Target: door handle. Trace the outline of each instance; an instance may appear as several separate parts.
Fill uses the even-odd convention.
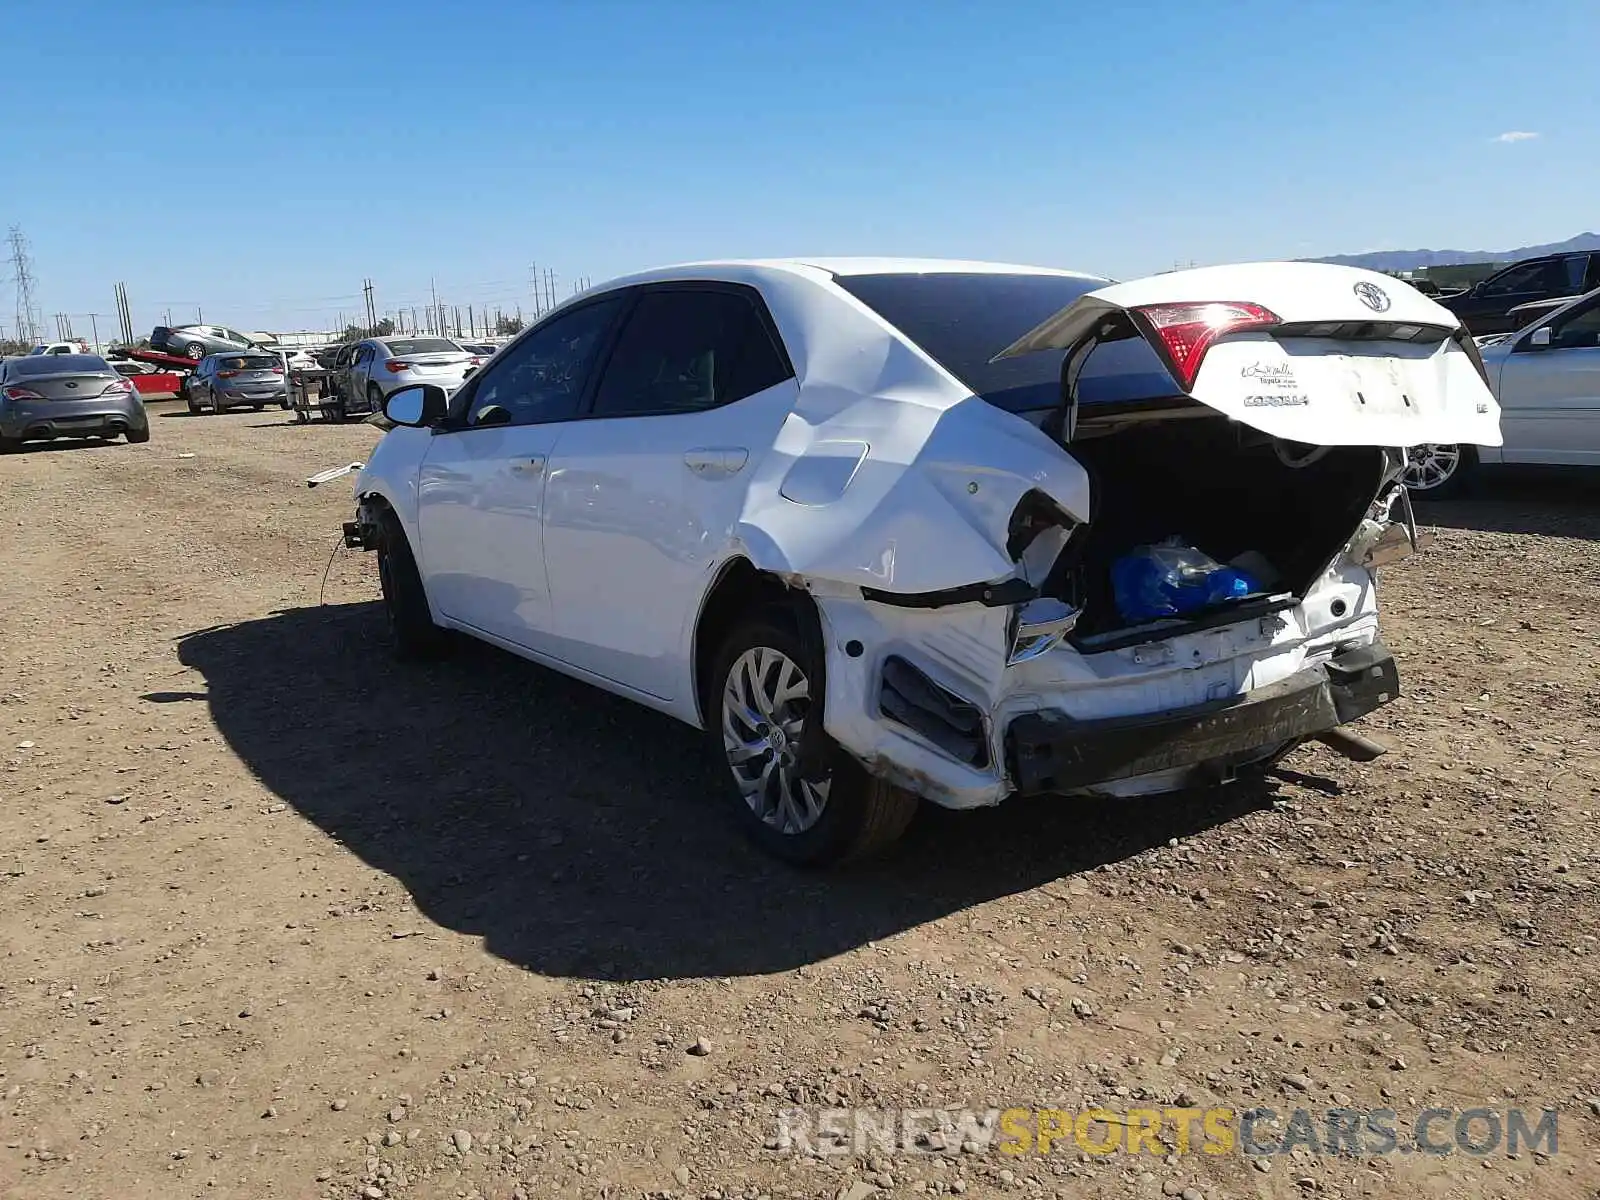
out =
[[[703,478],[716,478],[732,476],[742,470],[748,460],[748,451],[741,447],[705,447],[688,450],[684,456],[685,465],[695,474]]]
[[[517,460],[512,465],[512,471],[521,474],[540,474],[544,471],[546,464],[546,456],[541,454]]]

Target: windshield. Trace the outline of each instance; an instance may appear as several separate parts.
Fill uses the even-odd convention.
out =
[[[442,338],[412,338],[387,340],[383,343],[390,354],[399,356],[439,353],[462,353],[460,347],[453,341]]]
[[[1063,350],[1039,352],[995,362],[993,357],[1047,318],[1108,281],[1057,275],[964,273],[837,276],[835,282],[886,319],[980,397],[1013,413],[1051,408],[1060,402],[1060,372]],[[1088,404],[1171,395],[1175,385],[1150,346],[1141,338],[1105,343],[1090,354],[1078,384],[1078,402]]]

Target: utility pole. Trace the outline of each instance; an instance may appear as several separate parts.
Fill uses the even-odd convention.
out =
[[[437,323],[438,313],[438,298],[435,280],[430,276],[430,292],[432,299],[432,310],[430,313],[430,333],[438,333]]]
[[[92,336],[92,348],[95,353],[99,353],[100,347],[97,326],[96,314],[90,313]]]
[[[114,287],[114,297],[119,319],[119,322],[124,343],[130,346],[134,344],[134,340],[132,321],[124,283],[118,282]]]
[[[37,338],[37,325],[38,317],[34,299],[34,279],[28,243],[20,225],[13,225],[9,232],[10,260],[12,281],[15,291],[15,335],[18,341],[32,344]]]

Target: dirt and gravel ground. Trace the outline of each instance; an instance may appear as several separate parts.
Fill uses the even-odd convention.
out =
[[[1406,696],[1366,724],[1397,749],[1367,767],[1307,748],[1274,785],[1126,804],[1023,803],[976,815],[925,814],[890,860],[834,876],[802,876],[759,859],[724,825],[695,734],[501,653],[471,647],[439,666],[400,668],[385,657],[371,558],[340,551],[317,599],[350,489],[301,487],[309,472],[367,454],[371,427],[296,427],[278,412],[192,418],[159,404],[150,445],[31,450],[0,463],[0,1197],[849,1197],[923,1195],[1105,1197],[1595,1196],[1600,1185],[1600,911],[1595,816],[1600,803],[1600,494],[1591,484],[1521,482],[1424,517],[1446,523],[1433,550],[1385,574],[1388,640],[1404,662]],[[779,1111],[795,1105],[883,1108],[1381,1107],[1407,1119],[1426,1107],[1560,1109],[1557,1153],[1247,1157],[1241,1154],[1007,1155],[934,1135],[919,1153],[797,1154],[777,1148]]]

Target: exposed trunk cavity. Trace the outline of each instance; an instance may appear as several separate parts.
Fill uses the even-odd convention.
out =
[[[1188,616],[1135,625],[1120,615],[1113,597],[1112,562],[1135,548],[1176,536],[1223,564],[1233,562],[1261,576],[1261,559],[1271,567],[1262,580],[1268,593],[1302,598],[1358,527],[1378,493],[1384,475],[1386,451],[1375,447],[1312,447],[1279,441],[1242,425],[1221,418],[1156,421],[1073,442],[1069,450],[1090,474],[1094,515],[1056,563],[1044,591],[1083,609],[1071,641],[1085,652],[1171,634],[1184,626],[1212,625],[1285,606],[1244,599]]]

